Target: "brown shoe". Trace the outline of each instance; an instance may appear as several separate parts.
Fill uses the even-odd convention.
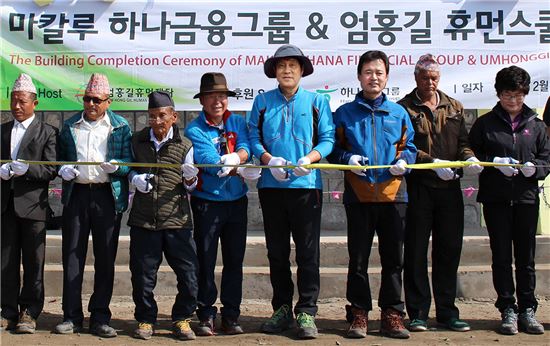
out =
[[[380,330],[381,334],[392,338],[407,339],[410,337],[410,333],[405,327],[403,321],[403,313],[392,308],[388,308],[381,311],[381,323]]]
[[[15,331],[18,334],[34,334],[36,329],[36,322],[34,318],[30,316],[30,315],[27,310],[25,310],[21,312]]]
[[[0,320],[0,330],[3,331],[8,331],[15,330],[17,326],[17,320],[12,320],[1,317]]]
[[[364,338],[367,336],[368,320],[368,312],[364,310],[348,305],[346,308],[352,316],[352,321],[346,335],[349,338]]]
[[[173,334],[180,340],[192,340],[196,339],[196,336],[190,326],[190,319],[183,319],[185,320],[180,320],[173,322]]]
[[[209,318],[204,320],[200,320],[199,323],[198,327],[196,329],[196,335],[201,336],[211,336],[215,335],[215,321],[213,317],[209,317]]]

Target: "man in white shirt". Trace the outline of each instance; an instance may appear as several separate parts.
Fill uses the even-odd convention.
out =
[[[36,321],[42,310],[44,302],[44,286],[43,282],[46,234],[46,221],[49,209],[48,200],[48,182],[56,177],[56,168],[52,165],[30,165],[19,160],[44,161],[55,161],[57,129],[40,121],[34,113],[35,108],[38,103],[36,89],[30,76],[22,73],[16,81],[12,90],[10,108],[14,120],[0,125],[1,141],[1,160],[13,160],[0,166],[1,188],[1,320],[2,330],[13,330],[17,333],[35,333]],[[23,282],[21,287],[20,268],[21,258],[23,266]]]
[[[94,291],[90,299],[88,310],[90,314],[90,332],[101,337],[115,337],[118,333],[109,325],[111,317],[109,306],[113,290],[115,261],[122,214],[128,207],[128,186],[127,175],[130,167],[116,164],[131,161],[131,132],[128,122],[121,116],[114,113],[108,109],[111,103],[109,82],[105,75],[94,73],[90,79],[83,97],[84,111],[76,114],[64,122],[59,139],[59,157],[61,161],[78,162],[101,162],[101,165],[64,165],[58,171],[63,180],[62,202],[64,206],[62,230],[63,276],[63,322],[56,326],[55,333],[68,334],[81,331],[84,317],[82,307],[81,291],[89,234],[92,233],[95,262]]]

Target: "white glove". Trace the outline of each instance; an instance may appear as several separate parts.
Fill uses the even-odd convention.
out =
[[[511,177],[518,174],[518,169],[514,167],[510,166],[495,166],[496,170],[497,169],[503,174],[508,177]],[[516,164],[520,162],[510,157],[494,157],[493,163],[510,164]]]
[[[29,167],[29,164],[19,161],[12,161],[10,167],[12,168],[11,169],[16,176],[20,176],[24,175],[27,171]]]
[[[247,180],[254,181],[260,178],[261,174],[261,168],[251,167],[242,167],[242,166],[237,168],[237,173],[245,179]],[[253,166],[250,164],[246,164],[243,166]]]
[[[295,176],[303,176],[307,175],[311,173],[311,169],[308,169],[304,167],[300,167],[300,166],[305,165],[311,164],[311,160],[306,156],[300,158],[297,163],[296,166],[298,166],[293,169],[293,172]]]
[[[350,165],[363,166],[368,165],[368,157],[359,155],[352,155],[348,161],[348,165]],[[365,170],[361,169],[353,169],[350,171],[354,173],[357,175],[362,176],[366,176]]]
[[[407,163],[405,160],[401,159],[399,159],[396,163],[389,168],[390,173],[395,176],[399,176],[405,174],[405,173],[407,169],[406,167]]]
[[[80,175],[80,172],[76,169],[74,165],[63,165],[59,170],[58,175],[60,175],[61,176],[63,180],[69,181],[74,179]]]
[[[118,162],[115,160],[111,160],[108,162],[104,162],[100,164],[100,168],[103,169],[104,172],[108,174],[111,174],[118,170],[119,166],[115,164]]]
[[[154,174],[144,173],[142,174],[137,174],[133,177],[131,182],[136,188],[139,192],[143,193],[147,193],[151,191],[152,190],[152,186],[149,181],[151,179],[154,177]]]
[[[181,165],[181,169],[182,175],[185,180],[190,180],[197,176],[199,172],[199,169],[192,164],[188,163],[185,163]]]
[[[478,164],[470,164],[472,165],[467,165],[464,167],[464,171],[466,174],[475,175],[476,175],[482,172],[484,167]],[[465,161],[470,162],[481,162],[474,156],[469,158]]]
[[[536,172],[536,168],[534,164],[531,162],[526,162],[520,169],[523,174],[525,177],[529,177],[533,176]]]
[[[15,173],[11,171],[10,167],[10,163],[6,163],[1,166],[0,167],[0,176],[2,180],[9,180],[14,174]]]
[[[239,165],[241,160],[240,159],[239,155],[236,153],[232,153],[221,156],[220,161],[221,164],[232,165]],[[236,167],[228,166],[223,166],[217,174],[219,178],[224,177],[225,177],[230,174],[230,172]]]
[[[448,181],[453,180],[459,178],[459,177],[453,169],[449,168],[433,168],[433,169],[441,180]],[[434,159],[433,163],[438,163],[451,162],[447,160]]]
[[[283,168],[270,168],[270,171],[273,176],[276,180],[280,182],[284,182],[289,180],[287,171]],[[268,166],[284,166],[289,164],[289,162],[285,159],[281,157],[272,157],[268,163]]]

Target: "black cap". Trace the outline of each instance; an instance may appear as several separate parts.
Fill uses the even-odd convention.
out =
[[[169,93],[162,91],[154,91],[148,95],[149,100],[148,105],[148,109],[152,109],[164,107],[174,107],[174,103]]]
[[[275,67],[278,60],[282,58],[294,58],[300,61],[303,68],[303,72],[302,77],[305,77],[313,73],[313,67],[311,61],[304,54],[301,49],[294,45],[289,44],[281,46],[277,49],[274,55],[266,60],[264,64],[264,72],[268,78],[276,78]]]

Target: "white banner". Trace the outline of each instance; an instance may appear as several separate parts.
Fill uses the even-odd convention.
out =
[[[460,1],[438,0],[402,1],[171,1],[55,1],[3,1],[1,9],[2,33],[2,109],[9,109],[9,89],[18,72],[28,72],[38,83],[43,110],[78,109],[83,87],[92,71],[109,75],[114,102],[111,108],[123,110],[145,109],[147,92],[158,89],[171,90],[178,110],[197,110],[201,105],[191,97],[198,92],[201,74],[211,71],[220,71],[226,75],[230,88],[237,91],[238,97],[230,101],[230,110],[250,110],[253,99],[258,93],[276,87],[276,80],[267,78],[263,72],[263,63],[282,44],[291,43],[300,47],[311,60],[316,71],[302,80],[302,87],[327,95],[333,110],[354,98],[359,89],[356,68],[360,55],[368,50],[382,50],[389,56],[391,65],[387,93],[392,100],[399,100],[414,88],[414,65],[419,56],[426,53],[435,54],[441,67],[440,89],[464,103],[466,108],[490,108],[495,104],[494,77],[501,68],[514,64],[523,67],[532,75],[531,91],[525,102],[532,107],[543,107],[549,94],[550,64],[550,6],[548,1],[535,0],[503,1]]]

